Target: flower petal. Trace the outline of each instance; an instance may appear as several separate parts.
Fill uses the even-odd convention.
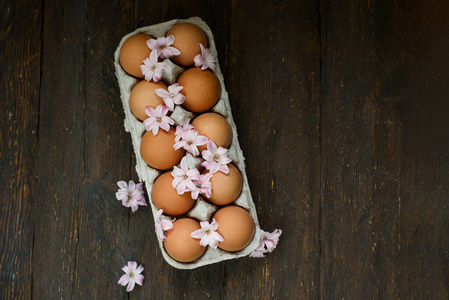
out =
[[[135,281],[138,285],[142,286],[144,278],[144,276],[140,274],[136,274],[138,275],[135,275]]]
[[[122,275],[118,282],[118,284],[122,285],[123,286],[124,286],[129,282],[130,278],[127,274],[123,274],[125,275]]]
[[[198,229],[191,233],[191,237],[197,239],[201,239],[205,234],[204,230],[202,229]]]
[[[129,292],[133,290],[135,286],[135,281],[134,279],[130,279],[130,280],[127,287],[126,291]]]
[[[126,182],[124,181],[118,181],[117,184],[121,189],[127,189],[128,187]]]

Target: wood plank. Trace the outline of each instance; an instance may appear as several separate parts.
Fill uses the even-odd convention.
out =
[[[40,36],[42,29],[42,13],[39,1],[16,1],[9,3],[2,3],[2,17],[0,28],[0,85],[2,117],[0,119],[0,173],[0,197],[1,201],[0,210],[0,237],[0,280],[1,284],[0,299],[31,299],[32,287],[33,270],[31,265],[34,236],[33,208],[35,204],[36,176],[35,168],[36,164],[37,132],[39,97],[41,50]],[[28,26],[22,26],[24,19],[29,22]]]
[[[447,274],[448,229],[447,224],[447,189],[448,175],[445,169],[448,163],[449,133],[441,128],[448,128],[447,114],[449,106],[441,96],[447,94],[448,62],[446,55],[449,44],[444,32],[449,28],[447,20],[448,6],[438,7],[436,2],[427,2],[417,6],[405,1],[393,2],[354,1],[347,5],[322,1],[322,109],[321,126],[322,152],[322,223],[323,257],[321,267],[321,297],[338,299],[407,298],[447,299],[448,295]],[[437,39],[439,46],[432,46]]]
[[[232,7],[230,44],[228,48],[228,86],[233,112],[239,132],[239,140],[246,158],[247,172],[253,197],[257,206],[259,219],[262,229],[269,231],[279,228],[283,230],[278,248],[264,259],[245,258],[226,264],[226,299],[273,299],[310,299],[319,298],[320,204],[319,109],[320,90],[319,73],[319,51],[320,45],[317,8],[314,1],[265,2],[262,6],[259,2],[235,1]]]
[[[88,1],[86,9],[86,24],[83,49],[84,72],[84,128],[83,133],[84,145],[85,177],[84,188],[78,199],[79,215],[78,239],[72,291],[74,299],[123,299],[126,294],[125,288],[116,283],[123,274],[121,269],[130,259],[143,263],[142,258],[148,255],[145,244],[137,245],[132,243],[133,237],[139,235],[145,240],[148,230],[145,220],[150,212],[149,208],[141,208],[133,214],[129,208],[122,206],[120,201],[116,200],[115,195],[118,188],[116,182],[120,180],[139,182],[134,170],[131,139],[123,127],[124,115],[113,63],[115,50],[123,36],[133,24],[133,6],[131,1],[118,1],[105,6],[103,1]],[[132,218],[139,218],[141,226],[136,229],[129,225]],[[139,295],[139,288],[134,291]]]
[[[72,2],[62,2],[57,5],[45,1],[43,17],[42,54],[42,77],[41,81],[38,153],[38,182],[35,231],[35,240],[33,258],[33,299],[70,299],[73,295],[79,251],[79,236],[84,203],[86,173],[85,130],[85,52],[86,4],[83,0]],[[89,269],[85,266],[84,277]]]

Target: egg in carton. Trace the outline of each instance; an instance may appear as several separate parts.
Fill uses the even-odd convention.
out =
[[[140,180],[144,181],[154,218],[158,210],[151,198],[152,187],[154,182],[161,172],[148,166],[141,156],[140,149],[141,140],[145,130],[143,123],[136,118],[131,111],[129,103],[131,90],[140,80],[128,75],[120,65],[119,56],[122,45],[129,37],[139,33],[147,34],[155,38],[164,36],[175,23],[188,22],[196,25],[202,29],[206,36],[211,53],[218,58],[213,35],[206,23],[197,17],[186,19],[176,19],[166,22],[140,28],[124,36],[114,54],[114,63],[120,88],[121,98],[123,104],[125,116],[124,124],[125,130],[131,134],[133,146],[136,158],[136,170]],[[209,247],[199,259],[189,263],[179,262],[170,257],[164,248],[163,242],[158,239],[159,245],[165,260],[174,267],[180,269],[192,269],[226,260],[248,256],[259,244],[261,232],[257,216],[256,208],[251,195],[246,173],[243,153],[238,142],[236,126],[233,119],[228,94],[225,88],[223,76],[217,61],[215,74],[219,81],[221,89],[219,100],[211,111],[223,115],[231,127],[233,135],[228,154],[241,173],[243,183],[242,190],[238,198],[232,203],[246,209],[254,220],[255,230],[251,242],[242,250],[235,252],[227,252],[220,249],[213,249]],[[211,221],[212,215],[218,210],[217,206],[210,203],[200,196],[191,210],[184,215],[199,221]],[[169,85],[175,83],[181,74],[187,69],[174,64],[169,58],[163,61],[168,65],[164,70],[161,81]],[[175,125],[182,125],[187,118],[193,119],[196,115],[178,106],[170,117],[175,121]],[[203,159],[187,154],[187,163],[189,167],[198,167]]]

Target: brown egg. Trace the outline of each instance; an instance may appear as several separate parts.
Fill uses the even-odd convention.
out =
[[[156,82],[143,80],[136,84],[131,91],[129,104],[132,112],[139,120],[144,121],[148,116],[145,112],[146,105],[155,108],[159,105],[165,105],[163,99],[156,94],[155,90],[159,88],[167,89],[168,88],[166,84],[160,81]]]
[[[192,238],[191,235],[192,232],[201,228],[199,222],[193,219],[189,218],[177,219],[173,224],[173,228],[165,232],[166,240],[165,238],[164,243],[165,249],[170,256],[174,259],[180,262],[191,262],[199,258],[206,251],[206,247],[200,246],[200,240]]]
[[[219,209],[213,216],[219,225],[217,232],[224,238],[224,242],[219,242],[218,247],[223,250],[233,252],[241,250],[247,246],[251,241],[253,237],[255,229],[254,221],[249,213],[244,209],[238,206],[232,205]]]
[[[218,114],[214,113],[205,113],[200,115],[193,120],[192,125],[199,134],[207,137],[215,143],[217,147],[221,147],[228,148],[231,143],[233,135],[231,127],[224,117]],[[207,144],[198,147],[200,152],[207,149]]]
[[[176,189],[172,187],[173,177],[170,172],[166,172],[156,179],[153,186],[152,191],[152,199],[154,203],[158,209],[163,209],[165,215],[177,216],[185,213],[189,211],[193,206],[195,204],[195,200],[191,198],[191,192],[186,192],[181,195],[178,194]]]
[[[176,64],[187,67],[193,65],[195,56],[201,53],[201,50],[199,44],[203,44],[203,46],[207,48],[207,40],[205,35],[201,28],[193,24],[189,23],[177,23],[167,32],[166,36],[174,35],[175,39],[174,43],[171,45],[181,51],[181,54],[173,57],[170,59]]]
[[[139,78],[143,78],[144,76],[141,71],[140,65],[142,65],[144,60],[150,55],[151,51],[148,47],[146,43],[148,39],[154,38],[145,34],[137,34],[128,38],[124,43],[121,48],[119,57],[120,63],[122,67],[126,72],[132,76]]]
[[[211,184],[212,184],[211,197],[206,199],[210,202],[217,205],[225,205],[229,204],[233,202],[237,199],[241,192],[243,184],[242,177],[240,172],[233,164],[228,164],[229,174],[224,174],[223,172],[219,171],[214,174],[210,180]]]
[[[163,170],[169,169],[178,164],[181,160],[185,153],[185,149],[181,148],[175,151],[173,147],[175,143],[175,129],[172,126],[168,132],[160,128],[158,133],[155,137],[151,131],[145,133],[142,138],[141,143],[140,150],[142,157],[147,164],[152,167],[156,169]]]
[[[182,105],[182,106],[190,111],[198,113],[204,112],[212,108],[217,102],[220,96],[220,84],[216,76],[208,70],[201,70],[201,68],[190,68],[179,76],[178,82],[183,88],[180,92],[187,97]]]

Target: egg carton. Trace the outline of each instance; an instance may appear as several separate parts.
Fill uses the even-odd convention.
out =
[[[218,58],[213,35],[207,24],[198,17],[193,17],[188,19],[176,19],[166,22],[140,28],[124,36],[114,54],[114,63],[125,115],[124,124],[125,130],[131,134],[133,146],[136,158],[136,170],[140,180],[145,183],[146,188],[154,218],[158,210],[151,198],[153,183],[162,172],[154,169],[147,165],[140,154],[140,146],[142,137],[145,132],[145,126],[132,114],[129,104],[131,90],[140,80],[128,75],[119,64],[119,55],[122,45],[130,36],[140,33],[148,34],[155,38],[164,36],[173,25],[180,22],[189,22],[198,26],[204,31],[208,41],[208,46],[214,56]],[[228,94],[225,88],[223,75],[217,61],[217,68],[215,74],[220,82],[221,90],[219,102],[210,110],[224,116],[232,128],[233,136],[232,141],[228,151],[228,155],[241,172],[243,183],[241,194],[233,203],[246,209],[253,218],[255,225],[255,233],[252,240],[248,246],[239,252],[227,252],[220,249],[213,249],[209,246],[202,257],[193,262],[187,263],[179,262],[170,257],[164,248],[162,241],[158,240],[164,259],[172,266],[179,269],[192,269],[226,260],[248,256],[259,244],[261,232],[257,216],[256,208],[251,195],[246,173],[243,153],[238,142],[236,126],[233,119]],[[196,202],[193,208],[185,215],[200,221],[210,221],[212,215],[217,211],[218,207],[200,197]],[[175,83],[181,74],[187,69],[174,64],[171,60],[165,58],[164,62],[168,64],[164,71],[162,81],[168,85]],[[182,125],[186,118],[192,118],[197,115],[185,110],[181,106],[177,106],[171,116],[176,125]],[[203,159],[187,154],[187,162],[190,167],[201,165]]]

